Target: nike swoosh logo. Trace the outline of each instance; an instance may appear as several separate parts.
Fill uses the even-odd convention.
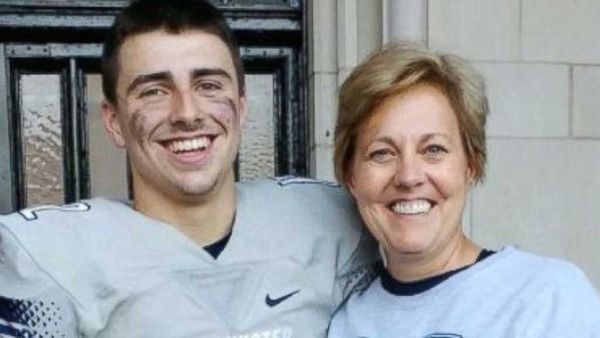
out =
[[[271,298],[269,294],[267,294],[265,298],[265,302],[269,307],[273,307],[279,304],[293,296],[301,291],[302,290],[297,290],[277,298]]]

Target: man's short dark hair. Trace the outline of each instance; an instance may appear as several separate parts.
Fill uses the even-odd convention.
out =
[[[200,30],[215,35],[225,43],[229,50],[235,67],[240,93],[244,93],[244,71],[237,43],[224,17],[218,9],[205,0],[134,0],[116,19],[108,33],[104,45],[102,59],[102,69],[103,91],[105,98],[115,105],[117,101],[116,92],[119,66],[118,62],[120,49],[126,39],[131,36],[158,30],[163,30],[169,33],[177,34],[186,30]]]

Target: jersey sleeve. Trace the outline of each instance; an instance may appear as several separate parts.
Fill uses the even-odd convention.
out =
[[[39,267],[7,227],[0,222],[0,337],[78,337],[75,311],[73,303],[67,292],[55,283],[50,276]]]
[[[322,216],[329,231],[335,234],[340,243],[338,250],[335,283],[335,289],[333,294],[334,304],[337,307],[354,292],[366,289],[375,276],[374,267],[379,258],[379,253],[376,242],[365,227],[359,214],[354,201],[348,191],[336,183],[305,178],[289,178],[282,181],[286,184],[311,185],[318,187],[318,196],[313,196],[314,210],[320,209],[326,216]]]
[[[322,204],[333,218],[329,222],[338,224],[338,235],[340,239],[340,244],[336,274],[334,298],[336,307],[353,293],[366,289],[375,276],[375,265],[380,259],[377,243],[366,228],[351,196],[344,188],[338,186],[325,188],[330,196],[329,204]]]
[[[379,259],[379,256],[375,241],[366,231],[362,234],[355,248],[347,259],[343,261],[336,274],[336,283],[337,289],[334,296],[338,305],[354,292],[360,292],[366,289],[376,277],[375,268],[376,263]]]

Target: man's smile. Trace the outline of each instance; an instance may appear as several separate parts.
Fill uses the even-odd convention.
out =
[[[180,139],[163,142],[163,146],[170,150],[172,152],[177,154],[181,153],[206,150],[210,145],[214,137],[204,136],[197,137],[188,139]]]

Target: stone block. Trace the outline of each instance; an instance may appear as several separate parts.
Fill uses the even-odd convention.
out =
[[[333,136],[337,114],[337,75],[333,74],[314,74],[311,85],[314,97],[313,122],[314,120],[313,133],[313,140],[315,144],[329,144],[333,143]]]
[[[600,67],[596,66],[591,66],[587,67],[583,66],[581,67],[574,67],[573,74],[573,136],[582,137],[593,137],[600,138]]]
[[[309,50],[311,55],[309,65],[311,72],[337,72],[337,51],[336,0],[320,0],[318,1],[310,1],[309,4],[311,11],[309,18],[310,22],[309,26],[313,33],[308,35],[311,38]]]
[[[481,72],[486,81],[491,113],[488,120],[487,132],[489,136],[534,137],[558,137],[567,136],[569,132],[569,67],[565,65],[559,65],[519,63],[478,63],[474,66]]]
[[[598,33],[598,19],[600,15],[600,3],[596,0],[579,0],[575,1],[553,0],[523,0],[522,9],[522,54],[524,59],[528,60],[558,62],[583,63],[598,63],[600,59],[600,37]]]
[[[429,44],[433,49],[451,52],[469,59],[480,60],[515,60],[519,58],[520,48],[519,41],[519,0],[488,1],[474,0],[429,0]]]
[[[333,157],[333,145],[317,145],[314,149],[314,156],[315,160],[314,169],[314,177],[323,180],[336,181],[334,172]]]
[[[358,37],[358,53],[357,57],[359,62],[369,55],[372,51],[381,46],[383,39],[382,12],[383,14],[382,4],[382,0],[371,0],[367,1],[357,1],[358,29],[357,28]]]

